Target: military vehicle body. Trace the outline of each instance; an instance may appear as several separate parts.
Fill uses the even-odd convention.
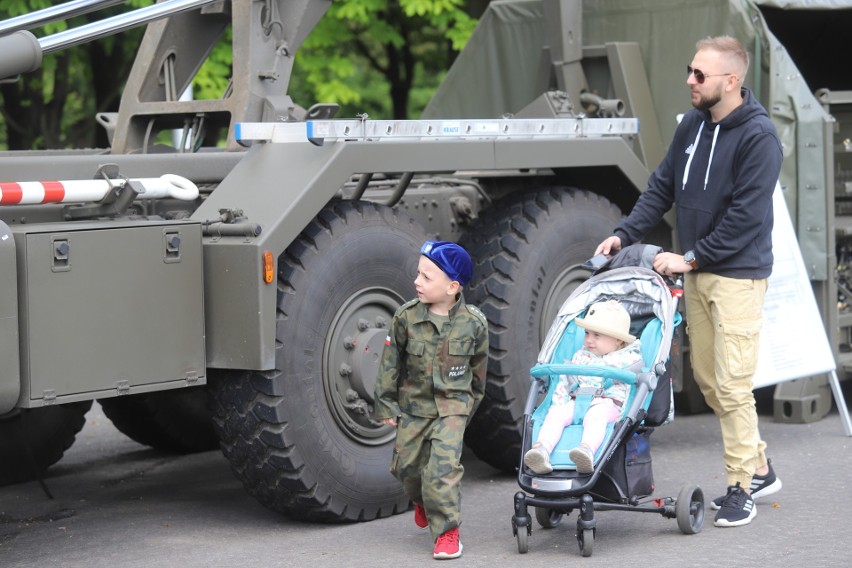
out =
[[[697,37],[717,33],[756,34],[752,82],[772,73],[768,51],[776,49],[756,3],[714,2],[715,18],[693,22],[660,46],[654,18],[671,19],[707,3],[656,2],[643,28],[620,2],[533,1],[493,2],[421,121],[333,120],[334,105],[299,106],[286,93],[295,53],[330,3],[326,0],[247,2],[168,0],[153,7],[38,40],[26,31],[37,24],[16,19],[3,28],[0,75],[11,76],[37,68],[43,53],[148,23],[118,111],[97,116],[112,140],[108,149],[0,153],[0,276],[7,291],[0,303],[3,367],[0,373],[0,447],[6,484],[41,474],[72,443],[92,400],[98,400],[118,428],[141,443],[173,451],[196,451],[220,445],[238,479],[262,504],[285,514],[314,521],[367,520],[408,509],[407,499],[387,471],[394,431],[371,420],[372,390],[388,322],[397,306],[412,296],[418,246],[427,238],[461,241],[478,262],[465,298],[483,308],[492,326],[488,393],[465,438],[475,454],[500,469],[516,467],[528,369],[560,304],[588,273],[579,266],[639,196],[673,129],[673,112],[686,110],[683,70]],[[179,100],[208,53],[230,24],[233,32],[233,78],[221,100]],[[158,132],[175,128],[183,134],[171,148],[156,142]],[[670,218],[650,239],[673,247]],[[816,121],[822,145],[830,138],[827,112]],[[824,272],[811,275],[825,283],[833,252],[823,246]],[[785,165],[789,200],[801,184]],[[97,181],[97,190],[67,191],[81,180]],[[78,2],[87,10],[117,2]]]

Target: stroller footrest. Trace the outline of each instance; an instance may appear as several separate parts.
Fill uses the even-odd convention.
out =
[[[551,465],[556,469],[576,469],[576,465],[569,457],[569,451],[580,444],[582,438],[583,428],[582,424],[576,425],[573,424],[566,427],[563,432],[562,436],[551,454]],[[600,455],[603,449],[611,438],[614,430],[614,424],[608,424],[603,441],[595,453],[595,464],[600,459]]]

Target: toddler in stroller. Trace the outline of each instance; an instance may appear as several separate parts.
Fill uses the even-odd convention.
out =
[[[702,489],[693,485],[683,487],[676,499],[668,497],[640,504],[639,499],[650,495],[654,489],[649,443],[650,431],[669,421],[673,416],[671,374],[667,365],[674,334],[680,320],[673,292],[659,274],[644,266],[622,266],[597,273],[575,290],[562,306],[546,337],[535,367],[531,369],[532,380],[525,414],[518,482],[523,491],[516,493],[512,524],[521,554],[527,552],[532,525],[527,507],[534,506],[536,519],[543,528],[552,528],[559,524],[563,515],[579,510],[576,535],[583,556],[591,555],[596,526],[595,511],[618,510],[659,513],[668,518],[676,518],[681,532],[688,534],[700,532],[703,522],[704,505]],[[589,320],[595,321],[594,312],[613,301],[628,313],[629,332],[619,328],[618,333],[641,353],[641,362],[632,366],[599,364],[595,365],[565,364],[583,345]],[[623,403],[606,424],[603,438],[589,460],[586,452],[575,451],[583,443],[585,414],[594,401],[617,387],[623,388]],[[574,402],[571,420],[557,435],[558,440],[549,453],[547,467],[537,456],[527,459],[533,442],[548,436],[546,422],[555,398],[565,389],[568,383]],[[597,377],[602,386],[584,390],[576,377]],[[626,246],[607,268],[617,265],[619,258],[636,254]]]
[[[617,421],[629,394],[630,387],[627,383],[587,375],[573,376],[561,375],[551,399],[551,404],[540,430],[537,440],[524,456],[524,464],[534,472],[539,474],[548,473],[553,470],[550,457],[566,426],[572,423],[574,415],[584,416],[581,443],[569,451],[568,456],[580,473],[592,473],[594,456],[604,438],[606,425]],[[639,372],[643,364],[639,341],[630,332],[630,315],[616,300],[608,300],[593,305],[589,308],[586,318],[576,318],[577,325],[585,329],[583,345],[570,360],[571,365],[604,365]],[[590,400],[582,394],[593,394],[594,398]],[[578,401],[589,402],[587,409]]]

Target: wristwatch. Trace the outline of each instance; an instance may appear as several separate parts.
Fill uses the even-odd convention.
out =
[[[698,270],[699,266],[695,258],[694,252],[691,250],[685,253],[683,257],[685,262],[691,266],[693,270]]]

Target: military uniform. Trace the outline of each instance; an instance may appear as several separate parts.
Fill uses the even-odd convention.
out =
[[[395,313],[383,353],[376,389],[376,415],[378,419],[392,418],[398,421],[396,442],[391,463],[391,473],[401,481],[408,496],[414,501],[423,505],[427,514],[433,539],[460,524],[460,483],[464,470],[460,463],[465,427],[484,396],[488,353],[488,333],[486,317],[475,307],[467,305],[461,297],[443,318],[429,313],[429,305],[414,299],[400,307]]]

